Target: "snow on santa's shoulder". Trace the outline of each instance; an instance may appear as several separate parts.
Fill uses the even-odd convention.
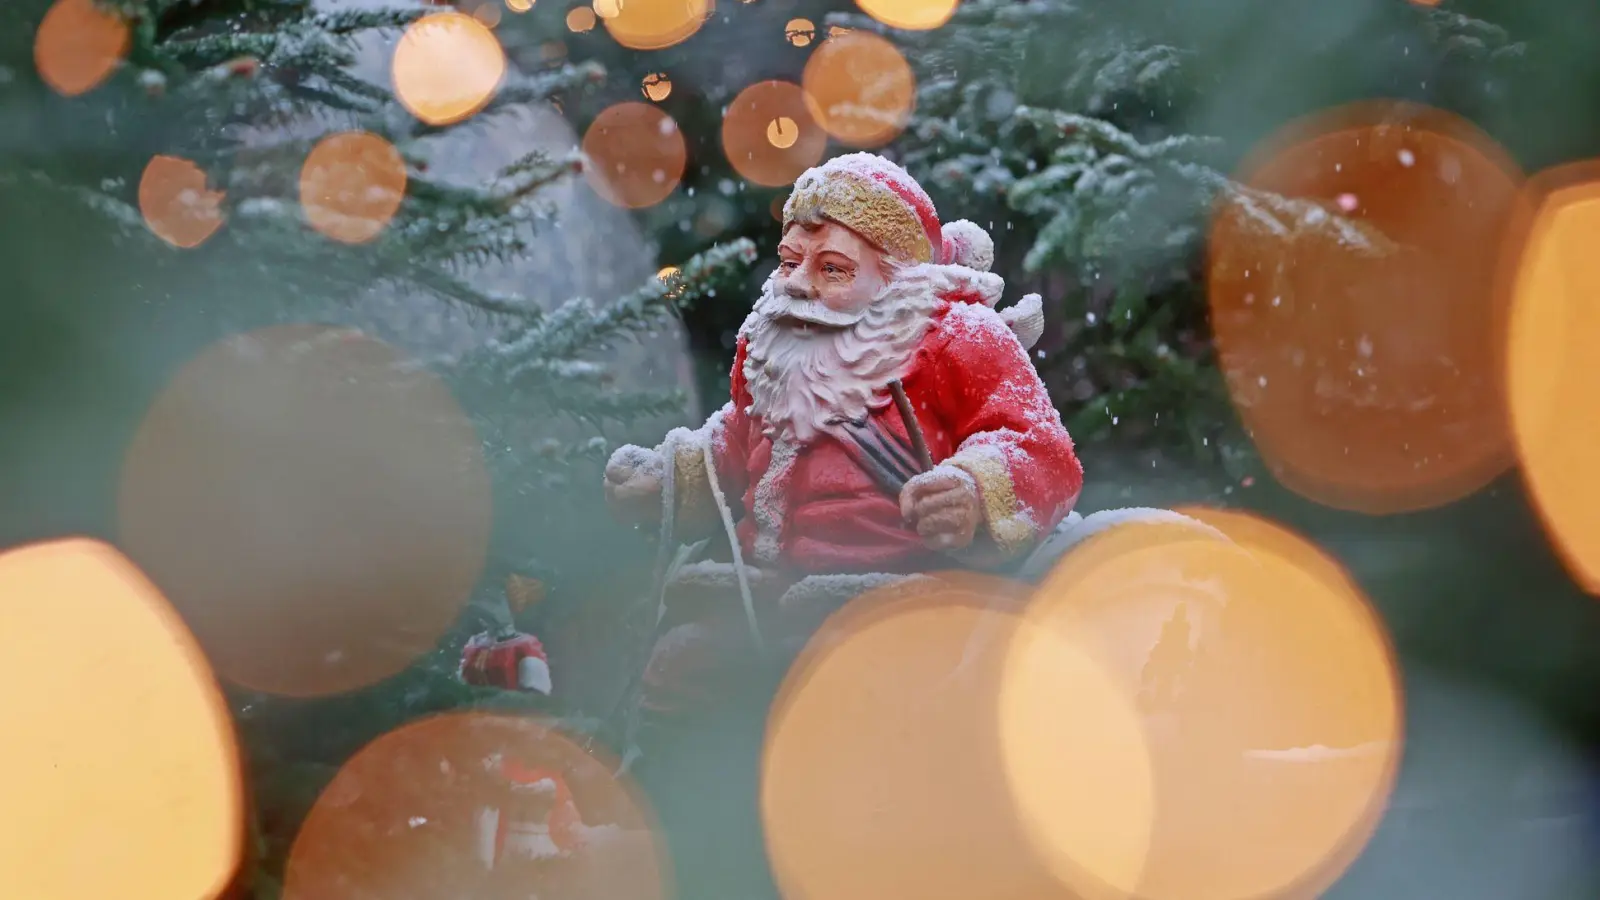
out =
[[[1019,410],[1031,427],[1065,430],[1061,418],[1020,341],[999,313],[989,307],[966,303],[950,304],[938,325],[941,334],[947,336],[950,345],[966,343],[983,358],[992,360],[1006,375],[986,382],[990,402],[1010,406]],[[997,436],[1006,432],[992,432]]]

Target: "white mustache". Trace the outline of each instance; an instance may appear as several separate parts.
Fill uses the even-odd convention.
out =
[[[769,321],[786,317],[811,324],[829,327],[844,328],[856,325],[866,313],[866,308],[855,312],[843,312],[832,309],[818,301],[793,298],[770,291],[761,304],[760,311]]]

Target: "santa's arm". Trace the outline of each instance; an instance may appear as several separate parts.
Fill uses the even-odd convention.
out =
[[[730,401],[712,415],[697,429],[675,428],[657,449],[665,457],[669,455],[674,468],[675,532],[680,541],[692,540],[712,534],[721,522],[714,498],[707,462],[708,449],[716,477],[717,486],[737,517],[747,485],[747,459],[750,399],[743,374],[745,348],[742,338],[736,352],[732,373]]]
[[[983,521],[973,545],[958,554],[974,565],[993,566],[1013,561],[1031,550],[1070,512],[1082,487],[1082,470],[1071,439],[1018,338],[992,309],[963,303],[953,308],[940,324],[949,339],[938,356],[942,417],[956,435],[956,451],[942,463],[965,471],[977,485]]]

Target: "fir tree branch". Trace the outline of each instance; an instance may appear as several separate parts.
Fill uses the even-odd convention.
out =
[[[730,243],[716,246],[684,263],[678,276],[667,283],[654,279],[632,293],[607,306],[596,308],[588,299],[576,298],[563,304],[537,324],[503,346],[500,350],[509,357],[526,361],[523,365],[535,365],[534,361],[565,358],[600,348],[621,333],[648,326],[677,308],[688,305],[697,297],[714,293],[716,284],[743,270],[755,261],[755,243],[742,238]]]

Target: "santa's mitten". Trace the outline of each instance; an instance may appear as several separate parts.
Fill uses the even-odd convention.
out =
[[[471,638],[465,646],[458,674],[462,681],[470,685],[508,690],[534,691],[548,695],[552,689],[548,659],[541,642],[535,636],[515,631],[503,631],[498,633],[485,632]]]

